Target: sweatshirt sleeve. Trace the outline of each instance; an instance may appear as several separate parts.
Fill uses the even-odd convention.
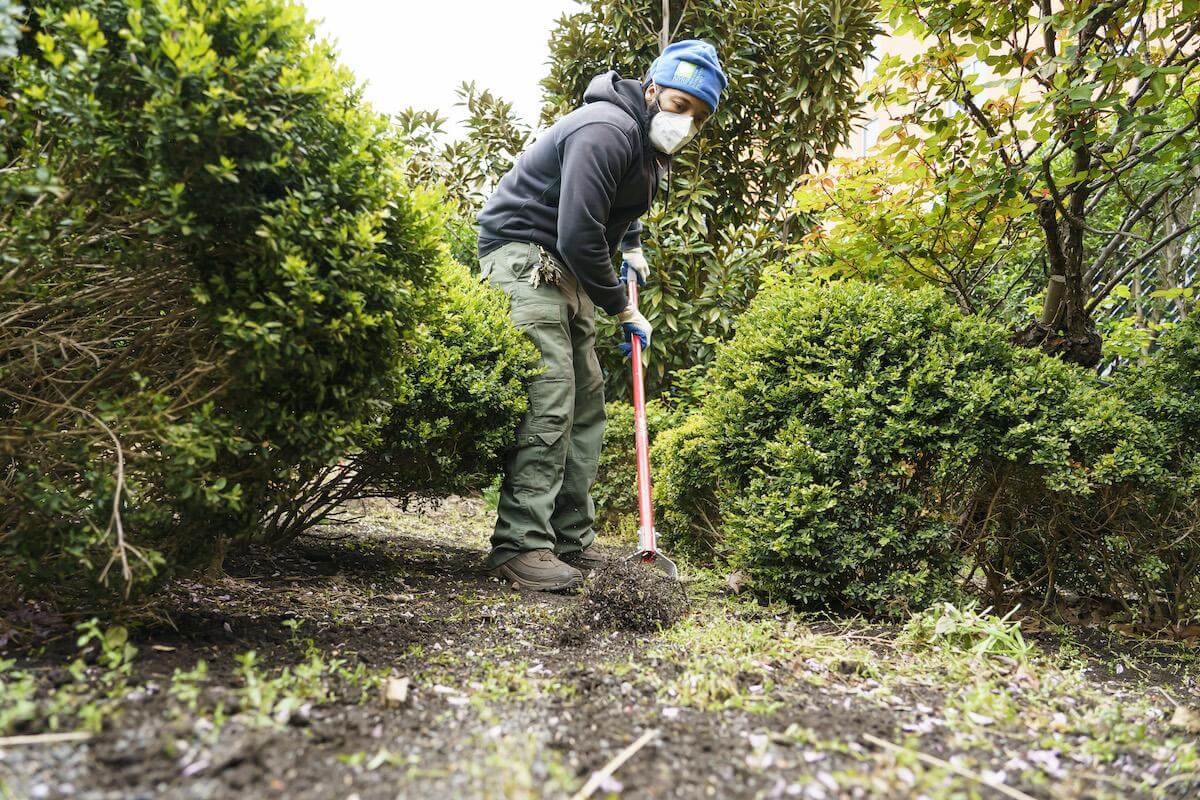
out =
[[[637,219],[632,222],[621,240],[620,247],[621,251],[628,251],[641,248],[641,236],[644,226],[640,219]]]
[[[628,304],[626,293],[614,270],[605,231],[619,183],[634,157],[633,147],[620,127],[604,122],[597,122],[583,126],[566,137],[562,146],[561,182],[557,234],[559,253],[595,304],[612,316],[624,311]]]

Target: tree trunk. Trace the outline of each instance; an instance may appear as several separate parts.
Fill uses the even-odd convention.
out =
[[[664,51],[670,43],[670,25],[671,21],[670,10],[670,0],[662,0],[662,25],[659,38],[660,54]]]
[[[1020,346],[1040,349],[1067,362],[1091,368],[1101,363],[1102,341],[1086,308],[1087,287],[1083,287],[1083,227],[1068,220],[1066,235],[1061,232],[1058,214],[1053,198],[1040,200],[1038,211],[1039,221],[1045,237],[1049,275],[1043,311],[1040,319],[1015,332],[1013,342]],[[1087,200],[1080,191],[1072,195],[1072,207]]]

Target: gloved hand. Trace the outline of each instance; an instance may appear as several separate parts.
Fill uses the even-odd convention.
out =
[[[635,273],[637,278],[637,285],[642,288],[650,276],[650,267],[641,248],[637,248],[622,252],[622,263],[620,275],[622,282],[628,282],[628,271],[632,269]]]
[[[636,335],[640,341],[643,352],[649,347],[652,335],[652,327],[643,315],[637,310],[633,308],[628,308],[617,316],[627,336],[627,341],[619,345],[619,349],[627,357],[631,357],[632,351],[632,336]]]

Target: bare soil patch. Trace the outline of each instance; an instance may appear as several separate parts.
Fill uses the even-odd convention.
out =
[[[692,582],[686,608],[641,565],[599,573],[580,597],[518,592],[486,576],[482,562],[491,515],[477,501],[455,501],[422,516],[372,504],[361,521],[278,553],[237,555],[221,580],[175,582],[156,616],[128,625],[135,653],[121,674],[94,640],[79,648],[73,624],[35,608],[9,613],[9,626],[21,634],[7,646],[0,721],[22,696],[37,712],[11,724],[10,733],[93,730],[88,741],[0,747],[0,796],[20,798],[475,798],[570,797],[593,772],[649,729],[657,733],[596,795],[641,798],[1001,797],[989,780],[1037,797],[1192,797],[1200,788],[1193,733],[1181,727],[1175,706],[1197,707],[1194,653],[1173,649],[1169,659],[1115,651],[1066,632],[1041,644],[1046,660],[1068,651],[1090,678],[1058,678],[1057,668],[1003,664],[955,672],[934,653],[909,653],[894,631],[843,620],[818,621],[720,593],[718,579]],[[564,647],[561,632],[582,620],[589,631]],[[872,744],[876,739],[899,744],[900,753]],[[1129,664],[1114,676],[1113,658]]]

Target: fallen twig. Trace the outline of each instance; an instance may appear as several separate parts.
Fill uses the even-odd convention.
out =
[[[0,748],[9,746],[43,744],[49,744],[87,740],[92,738],[93,734],[86,731],[50,733],[0,737]]]
[[[1154,797],[1162,796],[1166,789],[1175,784],[1190,780],[1200,782],[1200,772],[1192,772],[1188,773],[1182,773],[1168,778],[1154,787]]]
[[[899,646],[894,640],[882,637],[847,633],[848,634],[838,634],[845,638],[857,641],[863,641],[888,647],[895,648]]]
[[[1172,695],[1166,691],[1163,687],[1155,686],[1152,690],[1156,690],[1159,692],[1176,708],[1180,707],[1181,703],[1174,699]]]
[[[586,800],[599,788],[606,778],[610,777],[627,761],[654,738],[659,734],[658,729],[648,729],[640,737],[610,760],[604,767],[593,773],[589,779],[579,791],[573,796],[571,800]]]
[[[909,753],[925,763],[952,771],[960,776],[984,785],[1016,800],[1036,800],[1032,796],[999,782],[990,780],[979,774],[950,762],[908,747],[902,746],[867,733],[863,733],[862,738],[866,741],[891,751]]]

